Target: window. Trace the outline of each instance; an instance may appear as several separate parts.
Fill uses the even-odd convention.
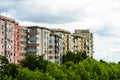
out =
[[[49,45],[49,48],[53,48],[53,46],[51,45]]]
[[[21,35],[20,37],[24,39],[27,38],[25,36]]]
[[[3,30],[2,33],[3,34],[4,34]]]
[[[33,28],[34,29],[30,29],[30,32],[36,32],[37,30]]]
[[[11,35],[13,33],[9,31],[6,32],[7,35]]]
[[[20,31],[21,32],[25,32],[22,28]]]
[[[60,56],[55,56],[55,59],[58,59],[59,57]]]
[[[3,52],[0,53],[3,54]]]
[[[3,41],[0,42],[3,43]]]
[[[4,48],[4,45],[2,45],[2,48]]]
[[[2,29],[4,26],[5,25],[2,25]]]
[[[24,56],[24,53],[20,53],[20,56]]]
[[[52,40],[49,40],[49,43],[52,43]]]
[[[2,37],[2,42],[4,40]]]
[[[4,28],[4,25],[3,24],[1,30],[5,29]]]
[[[26,42],[24,41],[20,41],[20,44],[26,44]]]
[[[11,29],[13,27],[9,24],[7,24],[7,29]]]
[[[53,59],[53,56],[49,56],[49,59]]]
[[[52,51],[49,51],[49,54],[52,54]]]
[[[24,50],[24,48],[22,47],[20,47],[20,50]]]

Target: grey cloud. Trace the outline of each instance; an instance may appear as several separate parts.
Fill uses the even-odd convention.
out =
[[[74,14],[70,13],[63,13],[58,15],[48,14],[47,14],[43,12],[43,14],[40,10],[40,13],[36,13],[30,14],[29,13],[25,15],[21,16],[23,17],[18,17],[19,20],[30,21],[37,22],[50,23],[57,23],[58,24],[70,22],[77,20],[77,18],[72,16],[74,16]],[[48,13],[49,13],[49,12],[48,11]],[[17,15],[18,15],[18,14],[17,13]]]
[[[107,36],[108,37],[109,36],[113,36],[113,34],[111,34],[111,30],[108,28],[111,27],[110,23],[106,23],[102,25],[101,28],[96,31],[95,30],[95,34],[99,35],[100,36]]]
[[[28,4],[28,0],[21,0],[23,1],[17,0],[12,0],[12,5],[9,6],[9,10],[8,8],[5,8],[1,10],[0,9],[1,13],[3,11],[4,13],[5,9],[6,9],[10,15],[15,16],[12,18],[16,17],[15,18],[22,21],[27,21],[38,22],[49,23],[53,23],[58,24],[70,22],[75,21],[79,18],[78,17],[82,19],[83,14],[84,15],[82,11],[81,10],[81,14],[80,12],[79,14],[77,10],[71,11],[62,11],[58,13],[55,13],[48,9],[50,8],[48,6],[47,8],[43,6],[34,7],[34,4],[29,4],[28,6],[27,2]]]

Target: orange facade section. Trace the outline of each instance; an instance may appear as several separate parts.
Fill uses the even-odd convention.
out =
[[[20,32],[20,26],[18,25],[14,25],[14,63],[17,64],[18,64],[18,63],[21,58],[20,57],[20,35],[19,30]]]

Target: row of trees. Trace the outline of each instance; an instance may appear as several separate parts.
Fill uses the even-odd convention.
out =
[[[43,56],[37,56],[29,54],[30,55],[26,55],[26,58],[24,60],[20,61],[20,65],[18,65],[7,63],[7,61],[5,61],[4,66],[1,70],[0,76],[0,80],[119,80],[120,78],[120,64],[112,63],[108,63],[102,60],[98,61],[97,61],[93,59],[89,58],[83,53],[77,52],[79,53],[75,54],[72,52],[68,52],[68,54],[66,55],[64,55],[63,64],[60,65],[56,63],[52,63],[47,61],[43,59]],[[1,59],[2,60],[4,61],[5,60]]]

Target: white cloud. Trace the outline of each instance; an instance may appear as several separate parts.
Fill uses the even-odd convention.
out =
[[[119,51],[120,46],[120,42],[118,41],[120,41],[120,37],[112,36],[104,36],[94,35],[94,43],[95,43],[94,47],[96,48],[95,51],[94,57],[99,60],[101,59],[109,61],[118,62],[120,57],[120,49]]]

